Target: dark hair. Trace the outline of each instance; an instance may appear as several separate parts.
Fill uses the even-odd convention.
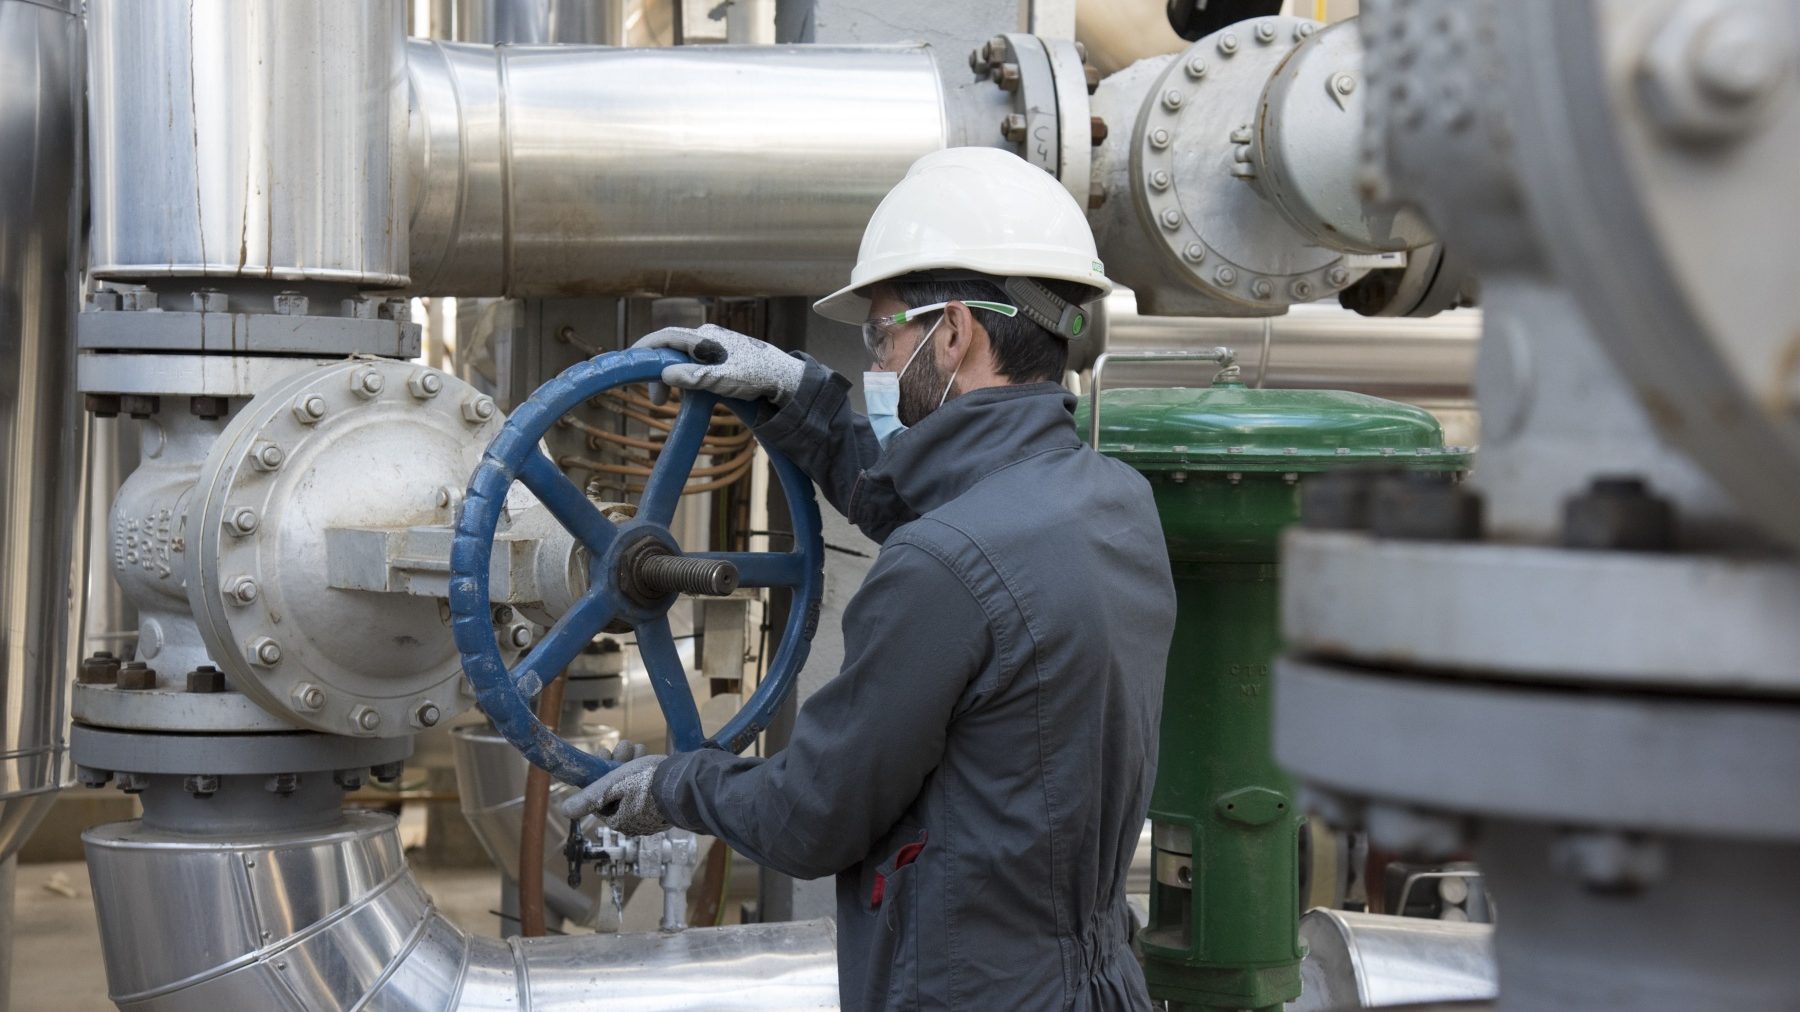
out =
[[[1069,344],[1022,313],[1009,317],[993,311],[970,307],[970,311],[988,333],[997,371],[1014,383],[1062,380],[1069,356]],[[897,298],[911,307],[943,302],[977,300],[1016,304],[995,279],[944,280],[910,275],[888,282]],[[1044,280],[1039,282],[1060,298],[1073,302],[1086,301],[1094,295],[1090,287],[1071,282]]]

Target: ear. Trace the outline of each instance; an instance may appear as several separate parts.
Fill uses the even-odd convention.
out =
[[[937,343],[938,347],[936,352],[938,365],[947,375],[957,372],[965,362],[973,364],[979,345],[985,345],[986,339],[985,329],[976,322],[970,309],[961,301],[953,301],[946,307],[943,328],[949,332]]]

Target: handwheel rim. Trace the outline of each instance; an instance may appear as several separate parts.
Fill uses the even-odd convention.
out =
[[[823,582],[823,544],[818,507],[810,480],[794,464],[763,444],[792,516],[795,546],[791,552],[691,552],[686,556],[733,561],[745,586],[785,586],[793,594],[781,641],[763,679],[740,710],[712,737],[702,735],[697,709],[666,622],[678,593],[648,605],[628,598],[618,580],[621,554],[646,538],[655,538],[671,551],[681,551],[667,524],[698,449],[715,397],[689,394],[669,440],[686,439],[694,447],[660,459],[642,497],[652,513],[602,529],[583,513],[600,514],[539,449],[540,440],[564,414],[605,389],[659,379],[664,367],[688,360],[669,349],[633,349],[579,363],[548,382],[515,410],[471,477],[456,528],[451,555],[450,605],[453,636],[480,707],[525,758],[564,782],[582,787],[617,765],[579,749],[539,721],[529,700],[568,660],[551,669],[547,665],[572,654],[562,638],[579,636],[581,648],[614,616],[630,623],[667,720],[674,751],[711,747],[740,753],[764,730],[795,683],[817,626]],[[513,482],[522,480],[587,549],[590,588],[511,672],[504,662],[491,620],[489,569],[494,537]],[[756,405],[725,399],[728,408],[755,431]],[[663,475],[662,460],[678,461],[685,451],[686,464]]]

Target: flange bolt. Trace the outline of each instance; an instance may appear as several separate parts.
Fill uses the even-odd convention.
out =
[[[234,603],[241,605],[248,605],[253,603],[258,599],[260,592],[259,586],[253,578],[246,575],[238,577],[229,584],[228,592],[230,600]]]
[[[282,657],[282,650],[279,644],[271,638],[265,636],[257,638],[251,642],[249,652],[251,660],[255,663],[262,666],[272,666],[278,663]]]
[[[264,472],[270,472],[279,469],[285,460],[285,454],[281,447],[273,443],[264,442],[257,445],[252,454],[251,460],[253,469]]]
[[[246,536],[254,533],[259,525],[259,518],[255,509],[248,507],[239,507],[230,513],[227,522],[228,527],[231,533],[238,536]]]
[[[303,425],[315,424],[324,418],[328,411],[328,404],[322,395],[314,394],[300,396],[295,402],[293,408],[293,413],[296,419]]]
[[[441,709],[434,703],[430,701],[425,701],[414,710],[413,719],[416,726],[423,728],[429,728],[434,726],[440,721],[442,716]]]
[[[373,398],[381,393],[385,385],[385,380],[381,373],[373,369],[365,369],[356,373],[352,379],[352,389],[360,396],[367,398]]]
[[[121,666],[120,660],[110,652],[102,651],[84,659],[79,666],[76,680],[81,684],[116,684]]]
[[[466,421],[476,424],[483,423],[494,417],[497,408],[492,398],[480,394],[465,401],[462,406],[462,414]]]
[[[411,393],[415,398],[422,400],[429,399],[436,396],[442,391],[443,385],[441,376],[434,372],[426,370],[420,370],[412,375],[409,379],[408,385]]]
[[[354,728],[364,732],[373,732],[381,725],[381,716],[379,712],[372,708],[365,705],[358,705],[351,710],[349,717],[350,721]]]
[[[310,683],[301,683],[296,685],[290,694],[290,699],[293,705],[298,709],[311,712],[322,708],[326,699],[325,692],[317,685]]]

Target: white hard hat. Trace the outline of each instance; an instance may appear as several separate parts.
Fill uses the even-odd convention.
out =
[[[1045,171],[1004,150],[962,146],[933,152],[918,159],[876,208],[865,231],[849,284],[813,306],[822,316],[849,323],[862,323],[870,310],[865,291],[871,285],[918,272],[959,270],[1004,278],[1039,279],[1074,282],[1093,290],[1082,302],[1097,300],[1112,291],[1084,212],[1059,182]],[[1062,315],[1066,325],[1075,307],[1046,306],[1044,301],[1059,302],[1039,285],[1009,291],[1033,319]]]

